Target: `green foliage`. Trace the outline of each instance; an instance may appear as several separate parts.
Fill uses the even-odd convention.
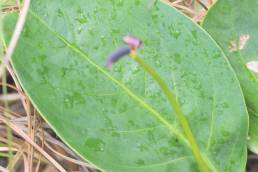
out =
[[[3,36],[2,23],[3,21],[2,16],[2,12],[0,11],[0,59],[2,59],[3,53],[3,39],[4,41]],[[0,2],[0,8],[1,10],[2,4],[2,2]]]
[[[27,23],[12,60],[13,66],[24,89],[43,117],[66,143],[75,151],[83,157],[105,171],[174,171],[191,172],[198,171],[198,167],[190,146],[165,96],[153,79],[131,60],[125,60],[116,64],[111,72],[104,67],[106,57],[115,49],[121,46],[121,38],[128,34],[136,36],[142,39],[144,44],[138,53],[159,74],[174,93],[189,123],[202,155],[213,171],[224,172],[244,171],[246,162],[247,112],[239,84],[235,75],[221,50],[206,32],[192,22],[188,18],[162,2],[151,5],[149,0],[140,0],[120,1],[112,0],[86,0],[82,1],[66,0],[55,1],[49,0],[32,1]]]
[[[218,1],[211,9],[207,15],[203,24],[203,26],[213,37],[219,44],[223,49],[227,56],[236,73],[241,84],[249,111],[250,116],[249,148],[254,152],[258,153],[258,127],[257,129],[258,121],[258,116],[258,74],[252,71],[247,68],[247,63],[253,61],[258,61],[258,48],[257,50],[258,42],[258,19],[257,21],[258,13],[257,7],[258,5],[258,1],[248,0],[243,1],[239,0],[224,0],[222,1]]]

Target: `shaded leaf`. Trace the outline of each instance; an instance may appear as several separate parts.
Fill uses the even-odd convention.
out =
[[[203,23],[203,27],[208,31],[219,44],[223,49],[227,56],[230,62],[237,74],[237,76],[241,84],[250,114],[255,116],[250,117],[249,148],[254,152],[258,153],[258,137],[257,139],[258,132],[258,128],[256,127],[258,120],[258,74],[255,69],[254,63],[258,60],[258,48],[257,50],[258,42],[258,19],[257,21],[258,13],[258,1],[247,0],[243,1],[239,0],[222,0],[224,1],[219,1],[211,8],[206,17]]]

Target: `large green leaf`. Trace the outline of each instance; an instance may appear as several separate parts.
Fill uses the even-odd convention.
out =
[[[249,143],[250,149],[257,153],[258,153],[258,128],[255,126],[258,125],[258,74],[253,71],[248,69],[247,66],[248,62],[258,61],[258,48],[257,50],[258,42],[258,19],[257,21],[258,13],[258,1],[248,0],[243,1],[241,0],[224,0],[222,1],[218,1],[209,11],[203,23],[203,27],[208,31],[219,44],[223,49],[236,72],[241,84],[250,114],[255,116],[250,117],[250,139]],[[235,47],[235,43],[239,44]]]
[[[147,0],[132,0],[128,1],[116,0],[86,0],[82,1],[66,0],[54,1],[48,0],[33,1],[26,25],[12,61],[14,67],[23,87],[45,120],[49,123],[62,139],[84,158],[106,171],[177,171],[188,172],[199,171],[191,150],[171,107],[155,81],[130,59],[126,59],[116,64],[111,72],[105,69],[105,59],[112,51],[121,46],[121,40],[123,36],[128,34],[136,36],[142,39],[144,44],[138,54],[160,74],[176,95],[183,111],[186,115],[205,160],[214,171],[244,171],[246,160],[247,113],[238,81],[230,66],[222,52],[208,34],[180,13],[163,2],[158,2],[154,4]]]

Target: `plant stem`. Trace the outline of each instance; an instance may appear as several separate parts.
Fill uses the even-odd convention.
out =
[[[200,150],[192,133],[191,129],[185,116],[181,109],[179,104],[176,99],[176,98],[170,90],[168,86],[166,84],[160,77],[154,69],[153,69],[140,58],[135,54],[137,53],[131,53],[130,56],[133,60],[137,62],[140,66],[144,68],[144,70],[148,72],[157,82],[164,93],[168,99],[172,109],[174,110],[177,118],[180,123],[189,142],[191,146],[192,151],[197,161],[199,167],[202,172],[208,172],[210,171],[208,166],[201,156]]]

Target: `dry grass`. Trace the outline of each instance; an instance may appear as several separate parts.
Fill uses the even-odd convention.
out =
[[[1,8],[4,14],[14,12],[19,13],[19,19],[11,41],[7,47],[2,39],[5,46],[3,63],[0,66],[0,75],[2,92],[0,95],[0,171],[7,171],[50,172],[58,170],[61,171],[97,171],[93,166],[82,160],[76,155],[61,141],[57,137],[53,131],[42,119],[30,102],[30,101],[23,91],[9,62],[23,26],[30,1],[28,0],[24,0],[22,5],[19,0],[16,0],[15,3],[9,3]],[[177,0],[173,1],[167,1],[171,5],[177,8],[194,19],[196,22],[200,22],[205,13],[207,8],[211,5],[212,1],[210,0],[204,3],[199,1],[194,2],[190,0]]]

